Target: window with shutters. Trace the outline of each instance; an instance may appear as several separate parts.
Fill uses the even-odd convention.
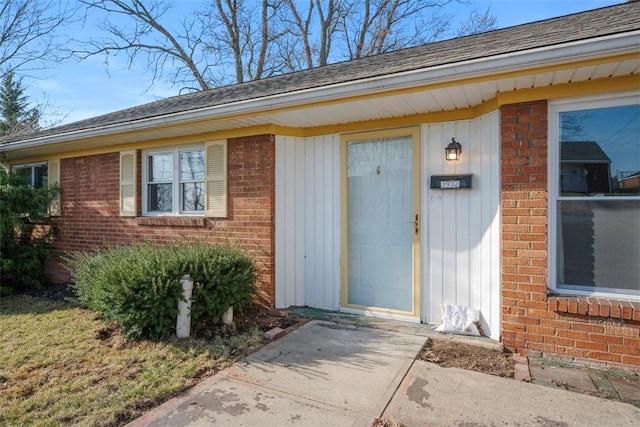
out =
[[[213,141],[203,145],[165,148],[144,151],[142,164],[143,182],[143,214],[150,216],[175,215],[203,215],[217,217],[226,216],[226,141]]]

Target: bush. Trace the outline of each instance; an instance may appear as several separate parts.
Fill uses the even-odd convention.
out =
[[[97,312],[107,320],[116,322],[129,338],[147,337],[157,339],[175,333],[178,301],[182,298],[181,276],[189,273],[194,280],[192,301],[191,320],[192,329],[197,332],[199,326],[211,322],[219,322],[224,312],[231,306],[238,310],[250,302],[255,290],[255,275],[253,262],[240,252],[227,246],[210,246],[203,243],[190,244],[186,243],[161,247],[157,247],[147,244],[120,248],[110,247],[92,254],[80,252],[74,253],[66,259],[73,273],[75,290],[80,302]]]
[[[46,282],[44,272],[44,260],[51,257],[51,251],[50,242],[57,232],[55,225],[45,225],[48,221],[47,213],[50,205],[60,190],[55,186],[47,188],[33,188],[25,183],[21,177],[7,172],[6,166],[0,165],[0,275],[2,282],[0,289],[0,295],[8,294],[18,289],[25,288],[42,288]],[[33,234],[34,226],[40,226],[38,232]]]

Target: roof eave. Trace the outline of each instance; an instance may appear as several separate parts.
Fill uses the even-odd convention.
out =
[[[638,51],[638,40],[640,30],[635,31],[543,47],[470,60],[444,64],[432,67],[298,91],[180,112],[123,123],[97,127],[26,140],[7,143],[0,145],[0,153],[21,150],[77,140],[103,137],[133,131],[142,131],[163,126],[176,125],[209,118],[221,118],[238,114],[256,114],[279,108],[302,106],[307,104],[403,89],[408,87],[441,83],[454,80],[460,80],[548,66]]]

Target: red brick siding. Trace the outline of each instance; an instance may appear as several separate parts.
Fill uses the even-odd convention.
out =
[[[128,218],[119,216],[119,153],[113,153],[66,159],[61,160],[62,215],[58,220],[60,227],[60,236],[55,247],[61,252],[89,249],[107,243],[120,245],[146,240],[159,244],[171,242],[185,237],[189,239],[204,239],[212,243],[228,241],[255,257],[259,270],[258,296],[261,303],[273,306],[275,291],[274,286],[275,138],[270,135],[231,139],[228,142],[228,217],[223,219],[188,218],[181,217],[163,218]],[[138,156],[138,209],[140,214],[141,204],[141,152]]]
[[[636,302],[620,301],[598,298],[566,297],[548,296],[548,257],[547,128],[547,101],[540,101],[501,106],[501,215],[502,223],[501,276],[502,342],[509,349],[523,354],[558,358],[587,363],[640,366],[640,304]]]

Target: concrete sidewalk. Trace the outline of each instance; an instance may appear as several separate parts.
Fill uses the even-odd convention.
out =
[[[628,404],[454,368],[441,368],[434,364],[414,360],[426,340],[424,336],[325,321],[313,320],[201,383],[184,394],[169,401],[129,425],[134,426],[254,426],[272,425],[321,426],[371,426],[375,418],[382,417],[399,421],[410,427],[418,426],[503,425],[538,426],[639,425],[640,409]]]

